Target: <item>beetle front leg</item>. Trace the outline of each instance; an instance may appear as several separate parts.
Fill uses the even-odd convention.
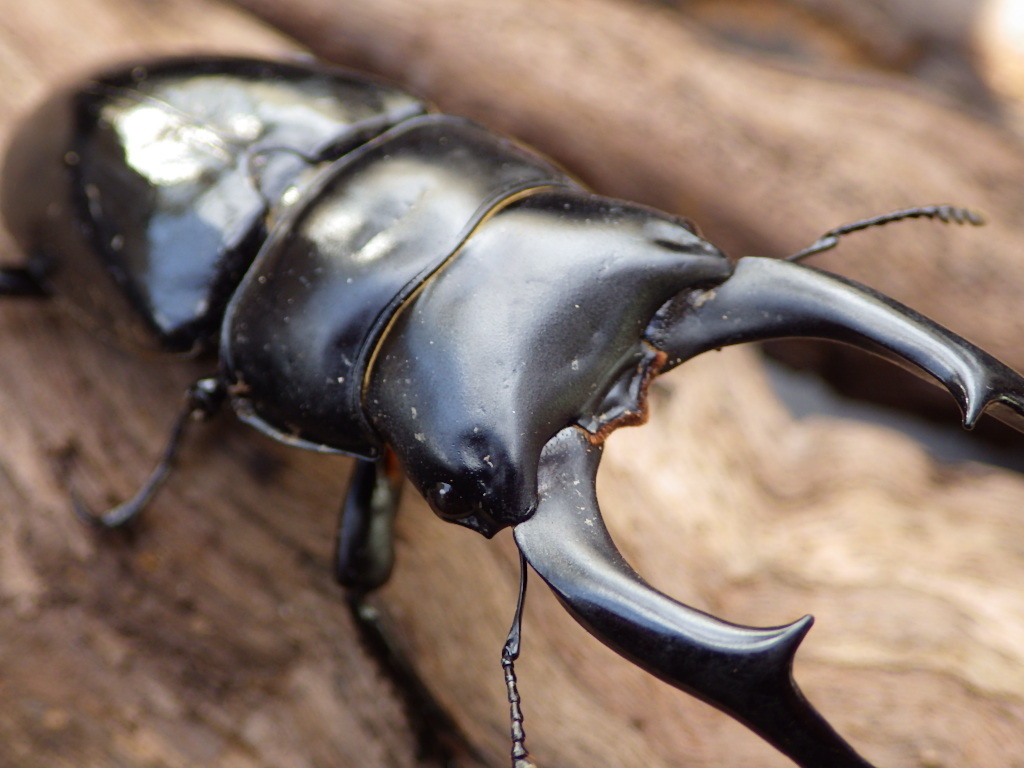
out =
[[[342,508],[336,537],[335,576],[339,584],[352,592],[367,593],[383,585],[390,576],[394,561],[394,523],[401,494],[403,477],[394,453],[389,450],[379,461],[359,460],[354,468]]]
[[[404,479],[397,457],[388,449],[378,461],[359,460],[354,468],[342,507],[336,536],[335,575],[337,581],[346,591],[346,601],[361,641],[383,674],[391,681],[404,703],[422,755],[436,758],[441,765],[451,765],[455,756],[476,753],[453,718],[434,696],[428,684],[420,675],[383,611],[369,599],[370,594],[389,580],[394,561],[394,527]]]

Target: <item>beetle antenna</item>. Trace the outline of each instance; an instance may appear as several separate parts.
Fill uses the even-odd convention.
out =
[[[918,218],[935,219],[944,223],[980,225],[985,223],[983,217],[978,213],[967,208],[944,205],[935,205],[911,208],[881,215],[838,227],[828,231],[809,247],[785,259],[789,261],[798,261],[831,249],[837,245],[839,238],[850,233],[903,220]]]
[[[514,665],[520,654],[522,617],[526,593],[527,577],[527,566],[525,556],[520,552],[520,583],[518,599],[513,621],[502,652],[501,664],[503,668],[510,711],[512,746],[512,768],[537,768],[525,746],[525,732],[523,726],[523,716]]]
[[[218,378],[206,378],[198,381],[190,387],[186,394],[186,401],[175,422],[161,457],[145,482],[133,497],[103,513],[98,515],[89,510],[72,489],[71,500],[77,516],[90,524],[109,529],[122,527],[138,517],[164,483],[174,465],[180,443],[188,425],[194,421],[207,419],[219,409],[225,394],[223,383]]]

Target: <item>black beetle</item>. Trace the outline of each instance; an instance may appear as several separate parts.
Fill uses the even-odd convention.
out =
[[[746,257],[732,263],[680,218],[588,192],[556,166],[466,120],[433,113],[414,97],[370,78],[317,65],[207,57],[160,61],[114,70],[49,98],[22,126],[8,152],[3,181],[3,215],[27,257],[24,266],[0,271],[0,294],[54,296],[85,322],[116,341],[162,351],[219,354],[219,372],[193,386],[162,461],[136,498],[95,520],[111,527],[133,519],[165,477],[187,419],[210,414],[228,399],[241,419],[287,444],[359,457],[338,533],[337,576],[358,600],[389,577],[392,555],[390,532],[403,471],[441,517],[489,536],[510,525],[522,555],[588,631],[642,668],[736,717],[804,768],[868,766],[805,700],[790,676],[793,657],[811,619],[765,630],[729,624],[670,599],[640,580],[616,551],[602,523],[593,487],[603,440],[617,426],[643,421],[649,380],[706,350],[742,342],[790,336],[820,337],[867,347],[930,373],[952,392],[970,427],[988,405],[999,405],[1014,420],[1024,413],[1024,380],[1004,365],[950,332],[872,290],[792,261],[827,248],[848,231],[915,215],[978,223],[967,211],[944,207],[914,209],[836,229],[791,261]],[[503,656],[513,713],[514,764],[527,766],[512,664],[518,650],[518,618]]]

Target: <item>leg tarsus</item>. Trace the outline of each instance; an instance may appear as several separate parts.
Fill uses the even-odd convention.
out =
[[[180,443],[188,425],[193,421],[204,420],[216,413],[223,401],[225,392],[222,381],[213,377],[200,380],[190,387],[186,395],[186,402],[176,419],[163,452],[157,464],[139,490],[133,497],[101,514],[95,514],[84,505],[72,488],[71,499],[76,515],[85,522],[106,529],[119,528],[135,520],[148,505],[167,478],[174,465]]]
[[[379,461],[359,461],[354,469],[342,508],[336,540],[335,573],[338,582],[346,589],[348,606],[363,645],[401,697],[417,739],[421,756],[446,767],[457,765],[460,757],[469,756],[483,762],[451,716],[438,701],[418,672],[382,610],[369,600],[369,593],[385,583],[391,572],[394,557],[393,530],[402,484],[402,475],[396,457],[389,450]]]

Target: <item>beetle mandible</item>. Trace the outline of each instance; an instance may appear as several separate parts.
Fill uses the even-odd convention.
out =
[[[358,599],[387,580],[393,559],[390,532],[403,472],[439,516],[489,536],[510,526],[522,556],[589,632],[640,667],[734,716],[804,768],[869,766],[802,696],[791,676],[792,659],[811,619],[769,629],[732,625],[664,596],[640,579],[618,553],[601,521],[594,485],[603,439],[618,426],[643,421],[649,380],[709,349],[750,341],[799,335],[838,340],[881,352],[933,375],[957,399],[969,427],[993,404],[1014,420],[1024,414],[1024,379],[986,353],[880,293],[796,262],[857,229],[915,216],[979,223],[967,210],[945,207],[917,208],[839,228],[789,261],[754,257],[730,261],[683,220],[646,207],[593,195],[551,162],[466,120],[436,113],[412,96],[368,77],[319,65],[209,56],[157,61],[111,70],[53,96],[23,123],[8,152],[3,179],[3,216],[27,257],[23,266],[0,271],[0,295],[55,297],[86,324],[117,342],[165,352],[217,354],[220,368],[192,388],[161,461],[136,497],[94,520],[112,527],[133,520],[166,477],[187,421],[229,403],[242,420],[288,444],[359,458],[342,511],[336,558],[337,579]],[[513,763],[528,766],[512,664],[518,652],[518,614],[503,655],[513,712]]]

